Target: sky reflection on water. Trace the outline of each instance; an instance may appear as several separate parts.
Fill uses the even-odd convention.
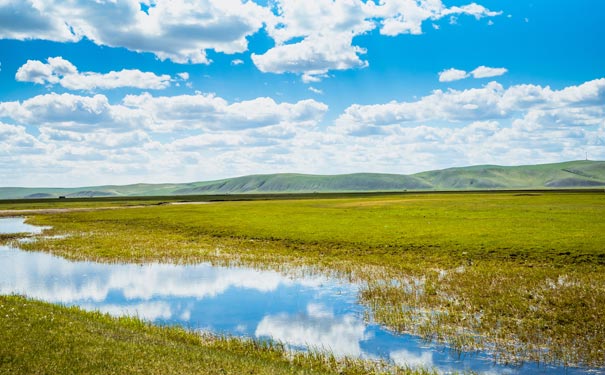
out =
[[[23,218],[16,217],[18,218],[0,218],[0,234],[22,233],[26,233],[37,234],[42,232],[46,227],[33,226],[25,223]]]
[[[357,303],[357,286],[342,281],[314,275],[291,277],[272,271],[263,271],[242,267],[219,267],[205,263],[193,265],[151,264],[106,264],[91,262],[72,262],[46,253],[22,251],[8,246],[0,246],[0,294],[16,293],[49,302],[80,306],[87,310],[99,310],[115,316],[130,315],[161,324],[178,324],[192,329],[210,331],[215,333],[278,340],[296,348],[310,347],[329,350],[339,356],[345,355],[366,358],[383,358],[402,365],[421,366],[438,369],[443,372],[469,370],[499,374],[519,373],[528,374],[578,374],[587,372],[582,370],[539,367],[529,364],[519,368],[494,365],[486,353],[461,356],[442,347],[426,344],[416,337],[408,335],[396,335],[375,324],[369,324],[363,320],[365,308]],[[0,219],[0,228],[27,228],[22,219]]]

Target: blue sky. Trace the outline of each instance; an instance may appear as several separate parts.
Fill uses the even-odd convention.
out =
[[[478,0],[474,2],[438,0],[333,0],[301,1],[182,0],[52,1],[5,1],[0,4],[0,186],[74,186],[147,182],[186,182],[261,173],[292,172],[324,174],[362,172],[411,173],[424,170],[478,164],[516,165],[583,159],[605,160],[605,50],[604,1],[584,0],[574,2]]]

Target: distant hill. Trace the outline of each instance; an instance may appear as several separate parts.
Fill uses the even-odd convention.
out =
[[[383,174],[359,173],[360,174],[337,175],[274,174],[268,175],[256,175],[233,178],[218,181],[194,183],[173,192],[178,195],[201,194],[269,193],[282,192],[294,193],[311,192],[346,192],[369,191],[391,191],[412,189],[417,190],[424,190],[433,188],[430,184],[423,180],[412,176]]]
[[[139,184],[119,186],[115,185],[74,188],[28,188],[12,187],[0,188],[0,199],[14,199],[27,198],[31,199],[67,197],[140,196],[189,195],[255,193],[297,193],[330,192],[399,191],[455,190],[516,189],[556,189],[605,187],[605,161],[573,161],[561,163],[505,167],[507,166],[485,165],[431,171],[408,175],[361,173],[341,175],[272,174],[246,176],[213,181],[178,184]]]
[[[441,190],[495,189],[532,189],[605,187],[605,161],[573,161],[562,163],[505,167],[493,165],[484,165],[424,172],[413,175],[430,183],[434,189]]]
[[[114,192],[108,191],[83,190],[85,191],[78,191],[73,193],[67,194],[66,198],[78,198],[103,197],[114,196],[119,195]]]

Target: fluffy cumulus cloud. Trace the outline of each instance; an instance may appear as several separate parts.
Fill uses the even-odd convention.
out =
[[[478,79],[484,78],[488,78],[500,76],[505,74],[509,71],[505,68],[497,68],[482,66],[480,66],[475,69],[469,72],[453,68],[448,69],[443,71],[439,73],[439,82],[448,82],[460,80],[471,77]]]
[[[53,2],[44,1],[33,1],[5,0],[0,3],[0,38],[21,40],[32,39],[40,39],[64,42],[67,41],[78,41],[80,37],[75,35],[63,18],[54,16],[55,11]]]
[[[134,0],[100,1],[75,0],[67,2],[62,1],[7,0],[0,2],[0,38],[21,39],[41,39],[65,42],[87,38],[97,44],[118,47],[122,47],[141,52],[152,52],[161,59],[170,59],[176,62],[209,63],[206,51],[211,50],[224,53],[233,53],[247,51],[247,38],[262,27],[263,21],[273,16],[270,11],[250,1],[230,0],[198,0],[144,1]],[[146,11],[142,10],[141,3],[146,4]]]
[[[344,70],[359,67],[364,67],[369,64],[360,58],[358,54],[366,52],[362,48],[351,45],[352,36],[346,35],[335,35],[331,38],[310,36],[298,43],[282,45],[271,49],[263,55],[252,55],[252,59],[258,68],[263,72],[280,73],[290,72],[302,74],[303,81],[307,83],[320,81],[325,76],[329,70]]]
[[[577,117],[587,116],[580,123],[590,125],[592,120],[600,121],[594,118],[605,111],[601,103],[605,100],[605,79],[599,79],[556,91],[547,86],[525,85],[517,85],[506,88],[496,82],[491,82],[481,88],[462,90],[437,90],[415,102],[394,102],[376,105],[353,105],[346,109],[337,121],[337,125],[344,130],[350,130],[365,126],[376,127],[394,125],[402,126],[441,121],[453,123],[468,121],[476,121],[509,119],[519,115],[533,111],[543,111],[554,114],[562,112],[575,113]]]
[[[186,95],[167,97],[155,97],[146,93],[141,95],[129,95],[124,98],[123,104],[134,111],[141,110],[152,118],[152,127],[158,131],[170,131],[176,129],[235,130],[250,129],[274,126],[291,127],[314,126],[321,120],[328,108],[325,104],[312,100],[304,100],[294,103],[277,103],[272,98],[260,97],[252,100],[230,103],[224,99],[211,94]]]
[[[422,34],[422,24],[428,20],[438,20],[444,17],[455,15],[470,15],[478,19],[485,17],[493,17],[501,14],[501,12],[495,12],[475,3],[462,6],[455,6],[448,8],[439,0],[414,1],[404,0],[383,0],[373,10],[375,15],[382,18],[380,30],[380,34],[394,36],[401,34]]]
[[[327,105],[314,100],[280,102],[264,97],[241,101],[230,101],[212,94],[157,96],[147,93],[132,95],[113,101],[104,95],[45,94],[21,101],[0,102],[0,170],[6,180],[18,184],[48,183],[89,185],[106,183],[108,176],[116,183],[200,180],[256,173],[290,172],[315,173],[344,173],[364,170],[399,173],[409,173],[425,169],[484,163],[513,164],[583,158],[585,150],[594,159],[605,159],[605,79],[599,79],[560,89],[536,85],[515,85],[507,87],[493,81],[477,88],[461,90],[437,90],[417,100],[370,105],[351,105],[334,120],[324,123]]]
[[[0,122],[0,142],[2,146],[0,149],[0,156],[9,157],[12,155],[31,154],[37,154],[45,152],[45,145],[33,136],[27,133],[25,127],[7,124]]]
[[[467,78],[468,77],[468,73],[466,71],[453,68],[442,71],[442,72],[439,73],[439,81],[442,82],[448,82],[455,81]]]
[[[49,156],[54,153],[55,145],[44,142],[28,132],[25,126],[4,123],[0,120],[0,177],[5,185],[14,182],[20,181],[26,174],[44,172],[53,175],[66,172],[66,168],[53,160],[49,160]],[[44,167],[40,168],[38,162],[44,160],[48,161]]]
[[[84,96],[69,94],[60,94],[53,93],[49,94],[36,96],[21,102],[0,102],[0,118],[4,117],[22,125],[35,125],[39,127],[48,126],[80,132],[89,132],[96,129],[114,129],[118,131],[125,131],[141,126],[147,118],[142,112],[119,105],[112,105],[106,96],[98,94],[93,96]]]
[[[317,82],[330,71],[366,67],[369,63],[360,57],[367,51],[353,44],[353,38],[378,28],[381,34],[391,36],[403,34],[422,34],[422,24],[428,20],[438,20],[446,16],[468,14],[476,18],[496,16],[500,14],[475,3],[463,6],[446,8],[440,0],[422,0],[418,1],[400,0],[384,0],[378,3],[372,1],[350,0],[322,0],[302,3],[295,0],[281,0],[276,3],[276,16],[267,22],[267,31],[277,44],[263,54],[252,54],[252,60],[261,71],[276,73],[292,72],[301,74],[304,82]]]
[[[558,90],[536,85],[517,85],[506,88],[494,81],[481,88],[462,90],[437,91],[414,102],[394,102],[376,105],[352,105],[336,121],[331,131],[358,140],[351,142],[357,146],[359,156],[376,165],[388,166],[399,158],[417,160],[420,168],[422,164],[446,166],[457,160],[455,164],[500,163],[508,164],[523,163],[528,161],[545,162],[556,160],[580,158],[585,150],[596,159],[605,157],[603,132],[605,128],[605,79],[599,79]],[[388,152],[370,153],[374,149],[389,150]]]
[[[478,79],[481,78],[488,78],[500,76],[505,74],[509,71],[505,68],[495,68],[483,66],[479,66],[479,67],[470,72],[470,73],[473,77]]]
[[[293,103],[278,103],[270,98],[262,97],[251,100],[230,103],[226,100],[211,94],[184,95],[167,97],[155,97],[148,93],[126,96],[121,103],[112,104],[105,95],[83,96],[79,95],[50,93],[33,97],[21,102],[0,102],[0,118],[9,118],[18,124],[44,126],[74,131],[88,132],[92,129],[114,129],[118,131],[141,129],[163,132],[175,130],[230,130],[253,129],[274,126],[286,128],[308,127],[317,125],[327,110],[327,105],[313,100],[304,100]]]
[[[3,145],[0,157],[1,172],[22,171],[4,176],[12,181],[30,184],[40,181],[57,180],[51,176],[57,173],[71,181],[89,181],[94,176],[120,175],[127,178],[121,182],[134,182],[151,172],[150,165],[169,174],[161,179],[170,180],[192,179],[200,173],[200,165],[204,165],[208,176],[231,175],[255,165],[277,163],[290,152],[287,145],[292,139],[315,129],[328,109],[325,104],[312,100],[303,100],[296,102],[277,102],[270,98],[261,97],[247,101],[231,102],[211,94],[187,95],[167,97],[155,97],[148,93],[128,96],[121,101],[113,103],[104,95],[50,94],[36,96],[22,101],[0,102],[0,136]],[[27,170],[36,175],[22,181]],[[32,168],[39,168],[42,172],[32,172]],[[236,163],[241,158],[249,161]]]
[[[142,89],[164,89],[170,86],[171,78],[169,75],[159,75],[149,72],[143,72],[137,69],[132,70],[126,69],[119,71],[114,71],[104,74],[93,72],[79,72],[77,68],[69,61],[60,57],[49,57],[46,63],[36,60],[29,60],[22,66],[18,70],[15,76],[16,80],[24,82],[31,82],[39,84],[58,84],[65,88],[72,90],[81,90],[112,89],[124,87],[130,87]],[[182,73],[178,75],[184,80],[188,79],[188,73]]]
[[[447,8],[440,0],[385,0],[378,2],[367,0],[322,0],[303,2],[296,0],[278,0],[267,6],[261,6],[252,1],[238,0],[181,0],[159,1],[122,0],[112,1],[5,0],[0,3],[0,38],[24,40],[29,39],[41,39],[65,42],[72,42],[86,38],[99,45],[121,47],[140,52],[151,52],[161,59],[169,59],[178,63],[210,63],[207,50],[230,54],[248,51],[248,38],[264,28],[276,45],[263,53],[251,55],[253,62],[263,72],[279,73],[290,72],[300,74],[306,82],[317,81],[330,71],[365,67],[369,64],[362,57],[366,51],[352,42],[355,37],[376,29],[383,35],[421,34],[424,21],[435,21],[447,16],[468,15],[478,18],[495,16],[500,14],[475,3]],[[41,64],[32,64],[31,68],[44,75]],[[235,59],[232,64],[239,64],[243,60]]]
[[[330,70],[341,70],[368,66],[358,55],[365,53],[362,48],[352,45],[353,37],[371,30],[375,27],[374,23],[368,19],[368,5],[358,0],[322,0],[302,3],[294,0],[282,0],[277,3],[277,16],[267,26],[269,35],[275,40],[276,46],[270,49],[265,54],[252,54],[252,60],[261,71],[266,72],[279,73],[290,72],[303,74],[303,79],[307,82],[317,81]]]

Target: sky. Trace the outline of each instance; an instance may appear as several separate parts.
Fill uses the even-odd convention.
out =
[[[191,182],[253,174],[276,173],[337,174],[363,172],[408,174],[433,169],[483,164],[520,165],[584,159],[605,160],[605,2],[600,0],[537,0],[533,1],[475,0],[227,0],[0,0],[0,186],[64,187],[138,183]]]

